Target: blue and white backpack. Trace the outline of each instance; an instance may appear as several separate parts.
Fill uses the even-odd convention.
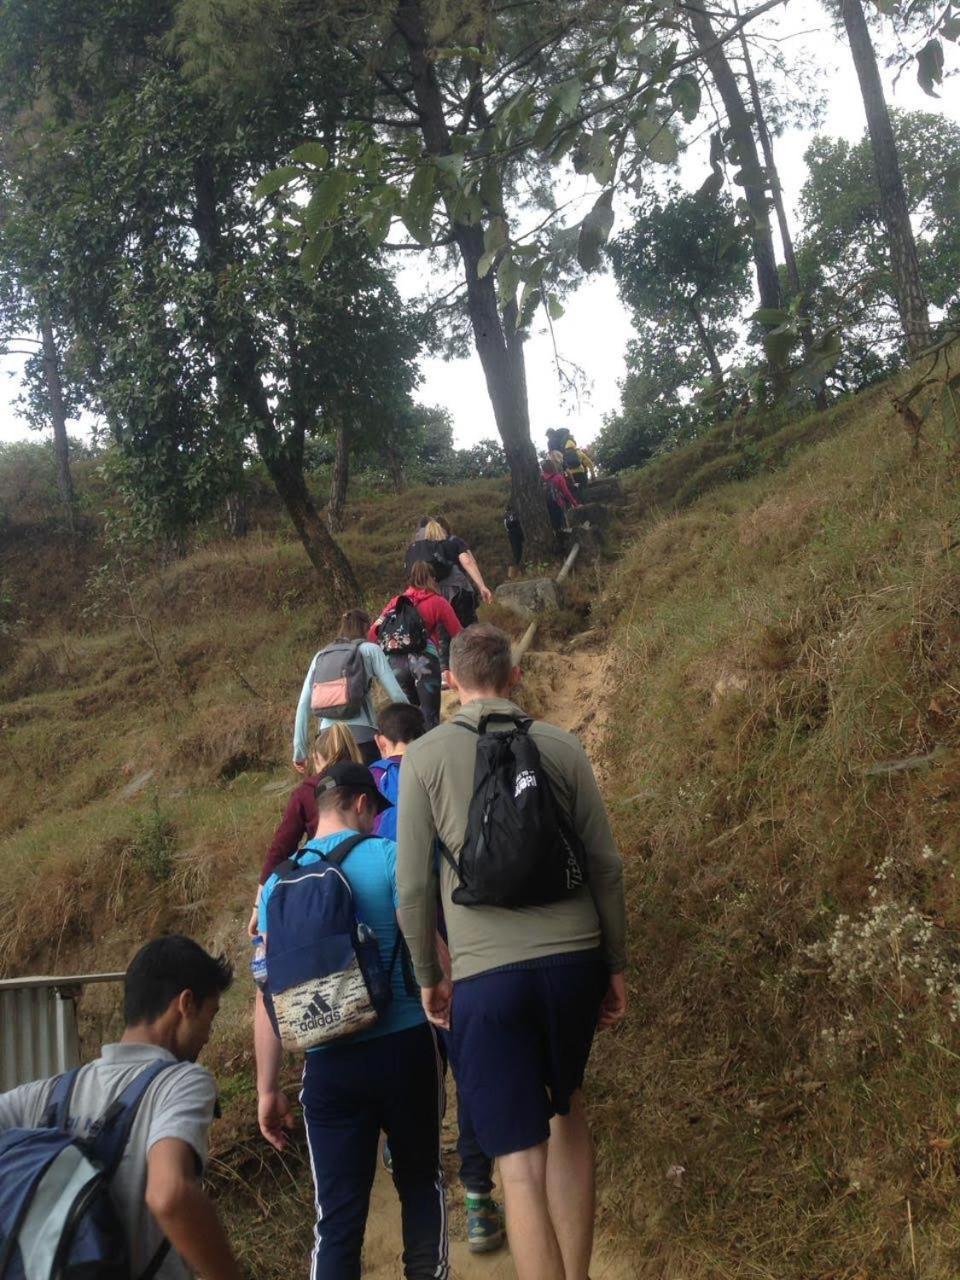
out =
[[[392,1001],[391,974],[400,945],[400,931],[388,971],[384,969],[375,932],[358,919],[352,890],[341,866],[355,847],[369,837],[359,833],[344,840],[318,861],[303,866],[300,859],[308,846],[279,867],[266,907],[266,1002],[275,1029],[285,1049],[305,1051],[357,1033],[375,1024]]]
[[[143,1070],[105,1112],[88,1136],[80,1137],[67,1130],[70,1099],[80,1067],[56,1079],[40,1129],[11,1129],[0,1136],[0,1279],[9,1280],[130,1280],[131,1272],[126,1233],[110,1194],[110,1183],[119,1166],[139,1107],[150,1084],[172,1063],[160,1062]],[[151,1280],[162,1265],[170,1246],[165,1241],[137,1280]]]

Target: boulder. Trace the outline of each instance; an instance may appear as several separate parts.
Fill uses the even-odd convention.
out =
[[[575,531],[583,527],[598,528],[605,531],[609,526],[612,518],[608,508],[605,504],[588,501],[579,507],[573,508],[567,513],[572,527]]]
[[[498,603],[511,610],[525,620],[529,620],[535,616],[558,609],[560,604],[558,589],[552,578],[535,578],[505,582],[498,586],[494,594]]]
[[[618,502],[623,500],[623,492],[619,479],[612,477],[598,479],[588,483],[584,491],[584,499],[588,502]]]

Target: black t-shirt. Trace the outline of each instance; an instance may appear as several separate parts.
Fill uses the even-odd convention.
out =
[[[452,534],[444,543],[444,553],[453,565],[458,565],[460,555],[469,551],[469,546],[463,539]]]

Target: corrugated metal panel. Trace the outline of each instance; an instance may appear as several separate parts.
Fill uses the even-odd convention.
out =
[[[90,981],[114,981],[122,978],[123,974],[103,974],[64,978],[29,978],[0,981],[0,1093],[29,1081],[56,1075],[79,1064],[79,1056],[76,1010],[76,1002],[81,986]]]

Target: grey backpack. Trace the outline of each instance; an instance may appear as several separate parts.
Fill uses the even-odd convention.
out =
[[[317,654],[314,663],[311,696],[311,709],[316,715],[327,719],[349,721],[360,715],[367,694],[368,680],[361,650],[362,641],[344,641],[329,645]]]

